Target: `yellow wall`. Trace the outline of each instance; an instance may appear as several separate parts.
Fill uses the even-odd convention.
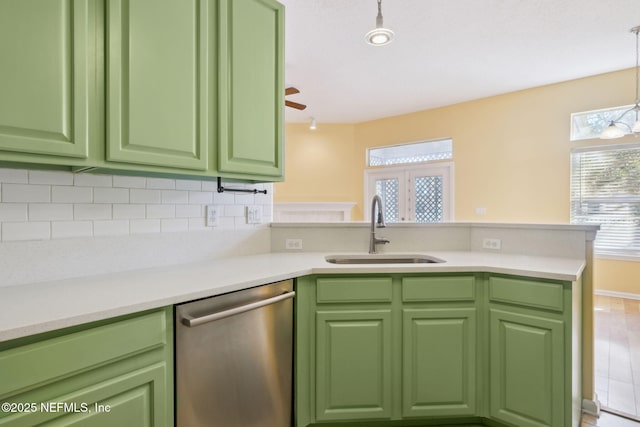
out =
[[[318,124],[317,130],[310,130],[308,124],[289,124],[286,126],[285,141],[286,150],[285,181],[274,184],[274,202],[299,202],[303,201],[326,202],[339,202],[356,201],[360,203],[351,211],[355,220],[362,219],[361,204],[363,197],[360,191],[364,164],[364,154],[358,152],[354,140],[355,124]]]
[[[449,137],[453,139],[454,157],[455,221],[483,221],[567,223],[569,219],[570,149],[575,145],[602,144],[600,140],[571,144],[569,140],[570,113],[629,104],[633,102],[635,78],[634,69],[630,69],[511,93],[430,110],[356,124],[324,124],[318,117],[318,129],[313,133],[306,124],[287,124],[286,141],[286,180],[275,186],[274,201],[354,201],[358,204],[352,213],[353,220],[362,219],[365,155],[367,147]],[[640,269],[640,263],[598,260],[595,266],[596,288],[640,293]],[[475,215],[475,207],[486,207],[486,216]],[[613,273],[622,272],[613,280],[609,280]]]
[[[608,291],[637,294],[640,294],[640,263],[636,261],[624,261],[601,259],[596,259],[594,270],[594,282],[596,289]]]

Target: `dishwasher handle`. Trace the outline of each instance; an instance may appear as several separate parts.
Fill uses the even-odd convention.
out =
[[[292,298],[295,296],[295,291],[290,291],[274,297],[230,309],[199,317],[193,317],[189,315],[184,315],[180,321],[187,327],[193,327],[239,314],[259,308]]]

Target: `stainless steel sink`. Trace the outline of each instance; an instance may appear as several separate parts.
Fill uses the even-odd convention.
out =
[[[442,263],[446,261],[429,255],[413,254],[365,254],[361,255],[351,254],[346,255],[330,255],[325,258],[327,262],[335,264],[408,264],[431,263]]]

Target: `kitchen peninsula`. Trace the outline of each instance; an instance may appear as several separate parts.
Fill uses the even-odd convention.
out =
[[[382,292],[390,292],[388,301],[363,301],[367,304],[403,304],[395,296],[413,289],[418,291],[415,302],[404,300],[410,310],[429,309],[428,301],[434,297],[419,290],[428,288],[430,278],[445,278],[450,287],[439,286],[446,301],[442,307],[457,310],[475,309],[477,328],[484,328],[489,306],[501,312],[523,303],[532,303],[546,313],[569,322],[574,339],[562,341],[574,351],[564,352],[563,358],[573,356],[573,361],[562,370],[580,365],[579,326],[581,294],[583,306],[590,306],[592,245],[597,227],[586,226],[455,223],[426,225],[394,225],[384,230],[383,236],[392,242],[383,249],[388,253],[420,253],[443,259],[444,263],[401,265],[338,265],[325,262],[326,255],[365,252],[368,236],[366,223],[348,224],[272,224],[269,235],[271,251],[241,256],[229,256],[188,264],[9,286],[0,288],[0,309],[3,313],[0,333],[3,349],[9,348],[13,340],[41,333],[170,306],[174,304],[292,278],[298,278],[298,291],[303,293],[296,303],[299,310],[311,302],[300,287],[328,286],[322,280],[342,280],[339,298],[356,295],[348,304],[362,304],[360,292],[370,295],[369,289],[354,287],[350,280],[382,278]],[[476,397],[469,416],[493,416],[485,397]],[[579,402],[580,375],[568,372],[564,386],[579,392],[573,396]],[[481,248],[485,238],[500,239],[502,249],[493,251]],[[317,301],[319,311],[332,310],[344,302],[335,300]],[[302,239],[304,250],[289,251],[285,249],[287,239]],[[545,296],[536,300],[536,292],[523,291],[523,286],[537,285]],[[500,321],[517,323],[512,316],[524,315],[518,307]],[[583,351],[583,366],[590,373],[588,351]],[[488,380],[483,376],[475,386],[485,387]],[[388,418],[397,421],[392,404]],[[574,400],[573,417],[580,411]],[[487,351],[482,343],[474,351]],[[589,316],[584,316],[586,329]],[[493,297],[486,292],[493,289]],[[452,307],[452,302],[463,306]]]

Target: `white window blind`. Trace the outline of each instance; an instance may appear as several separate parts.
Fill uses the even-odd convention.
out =
[[[640,257],[640,145],[626,145],[594,149],[577,150],[572,153],[571,206],[571,222],[578,224],[601,224],[595,243],[596,254]]]

